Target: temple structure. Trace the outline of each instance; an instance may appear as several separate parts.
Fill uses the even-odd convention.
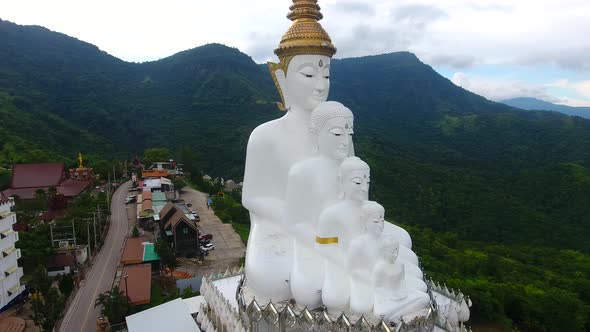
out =
[[[69,170],[70,172],[70,178],[75,180],[82,181],[91,182],[95,180],[95,176],[92,168],[85,167],[83,164],[83,157],[81,153],[79,153],[77,159],[78,163],[78,167]]]
[[[412,249],[411,237],[404,229],[385,220],[386,211],[380,204],[369,200],[371,176],[370,165],[356,156],[352,138],[354,133],[354,111],[337,102],[328,101],[331,60],[337,49],[319,22],[323,18],[316,0],[293,0],[288,17],[293,22],[275,51],[280,63],[269,63],[269,68],[281,98],[278,107],[286,113],[278,119],[262,124],[253,130],[248,142],[242,198],[244,207],[250,211],[251,227],[246,256],[245,270],[233,271],[204,278],[201,290],[206,302],[201,308],[198,322],[205,331],[279,330],[438,331],[468,331],[464,324],[469,318],[470,299],[459,293],[425,279],[417,256]]]

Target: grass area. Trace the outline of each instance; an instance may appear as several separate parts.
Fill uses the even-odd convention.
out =
[[[250,228],[250,225],[248,224],[242,224],[233,222],[232,225],[234,229],[239,235],[243,242],[246,244],[248,240]]]

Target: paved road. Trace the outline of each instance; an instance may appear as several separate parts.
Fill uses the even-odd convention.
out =
[[[87,278],[75,297],[64,317],[60,330],[62,332],[77,332],[96,331],[96,320],[99,315],[99,308],[94,307],[95,300],[99,294],[110,290],[116,272],[116,268],[119,261],[125,237],[128,231],[128,222],[127,209],[124,203],[125,197],[127,196],[130,183],[129,181],[117,189],[113,196],[111,207],[111,226],[106,238],[104,246],[97,256],[91,269],[87,274]]]

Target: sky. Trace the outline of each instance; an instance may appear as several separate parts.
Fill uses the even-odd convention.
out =
[[[590,0],[325,0],[318,0],[325,18],[321,22],[338,49],[336,59],[402,51],[412,51],[424,62],[457,85],[496,101],[516,97],[533,97],[551,102],[573,106],[590,106]],[[141,62],[160,59],[181,51],[214,42],[238,48],[259,63],[276,58],[272,52],[291,23],[286,17],[291,0],[170,0],[164,1],[142,0],[20,0],[16,1],[4,0],[0,4],[0,18],[22,25],[39,25],[95,45],[104,51],[126,61]]]

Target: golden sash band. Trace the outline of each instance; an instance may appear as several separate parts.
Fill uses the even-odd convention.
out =
[[[337,237],[332,237],[324,238],[317,236],[316,237],[316,243],[321,244],[336,244],[339,242],[339,238]]]

